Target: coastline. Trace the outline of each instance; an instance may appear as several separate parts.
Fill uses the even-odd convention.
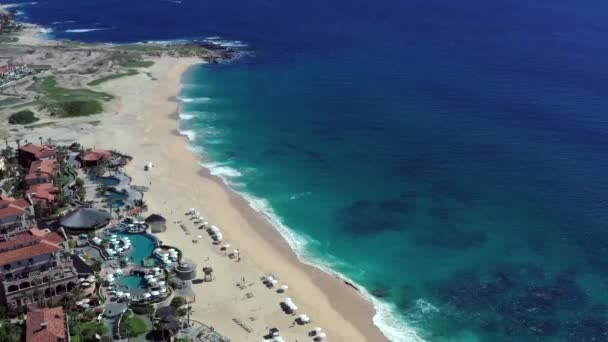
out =
[[[243,260],[236,271],[221,265],[218,270],[231,272],[234,279],[222,281],[221,287],[232,285],[246,272],[250,279],[271,273],[279,277],[282,283],[289,284],[290,288],[288,295],[278,295],[271,290],[263,289],[254,293],[272,301],[264,311],[269,311],[263,325],[271,326],[274,322],[284,327],[289,326],[293,317],[280,313],[279,302],[286,296],[293,297],[300,307],[299,313],[305,313],[310,316],[315,326],[322,326],[330,339],[342,341],[389,341],[374,322],[376,311],[372,302],[351,283],[319,265],[311,265],[300,259],[280,232],[263,213],[255,209],[247,199],[233,190],[219,177],[212,175],[210,170],[201,165],[201,156],[190,150],[188,138],[179,133],[179,103],[176,99],[180,93],[183,75],[203,61],[193,58],[160,57],[151,69],[154,80],[140,75],[105,83],[99,88],[116,96],[103,113],[92,117],[82,117],[48,121],[49,125],[18,134],[33,140],[34,135],[63,137],[60,141],[78,141],[85,145],[111,148],[133,155],[136,161],[126,168],[135,184],[152,185],[145,198],[152,212],[158,212],[167,217],[168,223],[183,219],[183,212],[193,206],[200,210],[210,222],[221,227],[228,241],[240,250]],[[177,246],[199,263],[198,252],[222,254],[205,239],[204,246],[193,246],[188,236],[178,229],[178,224],[171,224],[167,233],[157,235],[166,243]],[[43,28],[27,23],[27,29],[19,32],[20,44],[36,46],[59,43],[45,38]],[[216,320],[201,312],[204,307],[195,305],[193,317],[204,322],[211,322],[220,331],[226,331],[230,338],[235,331],[228,313],[220,314]],[[178,188],[184,193],[197,188],[196,195],[168,206],[166,199],[175,195]],[[143,165],[151,160],[157,167],[151,172],[143,172]],[[92,129],[94,134],[84,137],[77,132]],[[312,326],[305,326],[292,336],[300,336]],[[252,340],[247,336],[240,336],[235,340]],[[196,294],[205,295],[205,289]]]
[[[114,130],[98,129],[95,141],[134,155],[136,159],[127,169],[135,184],[150,185],[151,190],[144,196],[151,209],[165,207],[160,212],[165,215],[169,205],[166,200],[167,196],[175,196],[181,189],[182,204],[177,203],[166,221],[171,222],[183,219],[183,210],[192,207],[199,208],[206,219],[222,228],[227,241],[238,248],[243,258],[241,265],[258,273],[258,277],[265,273],[273,273],[290,286],[289,294],[305,313],[311,317],[315,325],[321,325],[331,339],[342,341],[388,341],[373,321],[375,310],[372,304],[357,291],[340,279],[318,268],[302,263],[283,237],[265,217],[250,206],[248,201],[233,191],[218,177],[211,175],[209,170],[201,166],[199,156],[188,149],[188,139],[179,133],[177,112],[180,106],[174,99],[180,92],[182,75],[200,61],[188,59],[175,60],[174,65],[167,57],[169,68],[161,61],[156,61],[162,75],[155,75],[160,80],[150,89],[151,93],[143,102],[143,113],[134,125],[125,126],[109,125]],[[192,245],[187,236],[172,224],[167,233],[157,234],[163,242],[177,246],[190,255],[188,251]],[[284,297],[275,295],[276,309],[281,315],[272,314],[270,318],[288,325],[290,318],[279,311],[278,304]],[[118,95],[117,89],[124,89],[120,83],[128,83],[136,81],[132,79],[112,81],[108,86]],[[229,325],[230,321],[224,322],[213,322],[220,332],[228,330],[221,325]],[[143,163],[151,162],[155,165],[151,172],[143,172]],[[126,105],[138,100],[123,95],[120,100]],[[132,137],[136,133],[139,143],[125,141],[125,137]],[[211,317],[201,314],[200,320],[209,321]],[[197,317],[197,306],[195,302],[193,317]],[[122,138],[112,140],[109,136]]]
[[[212,182],[226,194],[232,207],[241,214],[249,224],[248,234],[254,233],[273,247],[286,263],[281,268],[288,267],[298,269],[326,296],[331,309],[335,308],[335,312],[329,308],[322,309],[329,313],[320,313],[330,319],[316,319],[322,323],[336,323],[340,320],[331,316],[340,315],[347,321],[342,323],[350,329],[354,328],[352,332],[358,334],[343,334],[338,330],[335,334],[328,328],[330,336],[344,336],[341,340],[358,341],[389,341],[373,324],[373,318],[375,311],[371,304],[361,296],[359,292],[337,277],[310,265],[301,262],[283,237],[266,217],[254,209],[246,199],[231,189],[218,177],[211,174],[210,170],[200,165],[200,157],[188,149],[188,138],[174,131],[172,133],[182,142],[184,153],[190,154],[193,158],[187,167],[199,166],[198,175],[208,181]],[[226,227],[222,228],[228,232],[230,239],[240,242],[239,239],[234,239],[234,235],[239,235],[238,228]],[[256,252],[247,253],[249,248],[245,245],[237,244],[247,257]],[[179,118],[175,115],[170,118],[175,120],[174,129],[178,130]],[[189,71],[190,66],[180,74],[180,90],[182,75]],[[286,281],[301,283],[290,276]],[[269,261],[269,266],[276,266],[274,261]],[[309,310],[311,316],[315,317],[312,312],[317,310]],[[171,96],[179,95],[179,90]],[[318,292],[311,288],[310,292]],[[282,273],[275,271],[278,276]],[[253,262],[257,261],[254,255]],[[180,109],[177,104],[176,110]]]

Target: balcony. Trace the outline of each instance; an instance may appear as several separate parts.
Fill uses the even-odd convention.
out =
[[[3,283],[4,289],[6,294],[11,294],[30,289],[37,287],[44,287],[48,285],[48,280],[51,275],[53,278],[53,283],[59,282],[68,279],[78,276],[74,267],[70,266],[65,266],[63,267],[58,267],[46,270],[31,271],[26,274],[22,274],[10,280],[5,279]],[[36,279],[43,281],[37,285],[31,283]]]

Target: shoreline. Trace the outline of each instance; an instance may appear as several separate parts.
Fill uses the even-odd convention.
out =
[[[28,132],[19,132],[24,136],[34,135],[57,136],[67,140],[76,140],[85,145],[111,148],[131,154],[136,160],[126,168],[134,184],[146,185],[154,183],[153,190],[145,195],[151,209],[149,213],[158,212],[165,215],[167,210],[165,196],[177,194],[171,187],[177,185],[187,192],[194,185],[202,189],[211,188],[213,190],[199,190],[194,198],[190,198],[211,222],[219,225],[224,230],[228,241],[238,247],[245,260],[238,271],[260,276],[269,273],[276,274],[291,287],[287,296],[294,298],[301,308],[298,314],[307,313],[316,326],[322,326],[330,339],[342,341],[385,341],[389,340],[375,323],[377,309],[365,290],[338,273],[319,264],[302,260],[270,218],[251,204],[244,196],[231,188],[219,177],[211,174],[211,170],[202,165],[202,156],[191,150],[189,139],[179,132],[179,108],[182,102],[177,98],[181,92],[183,76],[197,65],[205,63],[201,59],[161,57],[151,69],[158,80],[142,79],[141,75],[109,82],[99,88],[117,96],[100,115],[48,121],[50,125]],[[27,24],[28,29],[18,33],[26,45],[59,44],[43,35],[42,28],[34,24]],[[171,224],[168,233],[157,234],[159,238],[178,247],[187,252],[192,246],[187,236],[177,229],[177,224]],[[277,297],[276,294],[261,293],[277,303],[269,304],[275,306],[265,319],[287,326],[292,318],[278,311],[278,304],[285,295]],[[177,184],[166,176],[174,173],[168,168],[160,172],[143,172],[141,165],[153,159],[156,165],[179,167],[181,184]],[[223,317],[222,321],[212,322],[220,331],[232,331],[228,317]],[[180,220],[178,209],[182,213],[190,207],[181,202],[168,217]],[[77,131],[91,128],[94,136],[82,137]],[[202,321],[214,321],[209,317],[196,313],[192,316]],[[197,248],[185,255],[196,257]],[[67,129],[69,133],[61,134],[61,129]],[[264,253],[260,253],[259,246],[264,246]],[[302,298],[314,298],[314,303]]]
[[[176,111],[170,114],[169,118],[175,121],[175,129],[171,132],[182,141],[184,150],[196,159],[199,169],[197,173],[200,177],[214,182],[228,194],[232,205],[245,216],[256,233],[274,247],[284,256],[288,258],[288,262],[294,267],[302,268],[313,282],[317,286],[324,292],[331,295],[328,302],[345,318],[357,327],[365,341],[389,341],[374,323],[374,318],[376,311],[371,301],[364,297],[359,286],[354,285],[350,280],[344,278],[336,272],[327,271],[320,265],[311,264],[300,259],[276,226],[272,223],[270,218],[253,207],[250,201],[229,186],[221,177],[211,174],[211,170],[202,165],[203,158],[189,148],[191,143],[187,136],[179,132],[179,107],[182,103],[177,97],[181,92],[183,77],[197,65],[191,65],[180,75],[180,84],[177,93],[167,99],[176,104]]]
[[[268,303],[262,308],[254,307],[247,309],[249,314],[261,315],[258,329],[275,325],[289,328],[293,318],[280,310],[279,303],[285,297],[292,297],[299,307],[298,314],[306,313],[313,321],[314,325],[293,327],[292,331],[281,329],[282,335],[290,340],[302,338],[314,326],[322,326],[330,339],[337,341],[389,341],[374,323],[376,312],[373,303],[339,277],[301,261],[275,226],[261,213],[254,209],[246,199],[233,190],[201,164],[201,157],[190,149],[188,138],[179,132],[179,105],[176,97],[180,94],[183,75],[202,61],[194,59],[178,59],[164,57],[157,60],[151,71],[158,80],[143,84],[138,81],[141,75],[109,82],[101,88],[117,95],[114,112],[97,127],[92,145],[109,147],[132,154],[136,158],[125,170],[133,179],[133,184],[150,185],[150,191],[145,194],[146,201],[151,209],[149,213],[157,212],[166,217],[168,222],[177,222],[184,219],[183,213],[191,207],[199,209],[206,220],[222,229],[226,242],[239,249],[243,260],[238,263],[226,260],[215,246],[203,242],[196,245],[191,242],[192,237],[179,230],[178,224],[170,224],[167,231],[156,235],[165,243],[175,245],[199,264],[204,255],[214,268],[228,269],[233,279],[222,279],[226,285],[217,284],[216,297],[229,297],[216,300],[224,305],[229,301],[237,301],[225,288],[239,281],[241,274],[248,279],[257,279],[262,275],[271,273],[278,276],[281,283],[290,285],[288,293],[281,295],[265,288],[253,293]],[[230,316],[244,308],[216,309],[217,303],[207,303],[207,310],[221,310],[224,317],[201,310],[205,305],[195,303],[193,316],[200,321],[209,322],[220,332],[230,330]],[[199,291],[201,296],[209,295],[214,282]],[[234,340],[260,340],[248,338],[233,330],[237,335]],[[155,166],[149,171],[143,171],[143,165],[151,161]]]

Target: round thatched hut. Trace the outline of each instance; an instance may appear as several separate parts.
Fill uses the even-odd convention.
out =
[[[100,209],[90,208],[78,208],[65,215],[60,219],[60,225],[69,233],[86,232],[91,231],[105,227],[110,223],[111,215],[109,212]]]

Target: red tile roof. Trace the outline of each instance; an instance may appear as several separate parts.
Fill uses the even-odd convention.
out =
[[[65,314],[62,307],[57,307],[53,308],[30,309],[27,315],[26,324],[26,342],[50,342],[67,341],[65,322]],[[47,326],[43,326],[44,323]]]
[[[40,243],[33,245],[4,252],[0,254],[0,265],[10,264],[14,262],[31,258],[37,256],[45,255],[59,251],[60,249],[59,247],[48,242],[43,239]]]
[[[38,199],[42,199],[48,201],[54,201],[56,195],[59,189],[51,183],[39,183],[41,184],[30,185],[26,191],[27,194],[32,197]]]
[[[6,196],[0,196],[0,218],[20,215],[25,213],[25,209],[29,207],[30,205],[26,200],[22,199],[17,200],[13,198]]]
[[[111,152],[106,150],[96,149],[91,149],[91,150],[86,151],[82,158],[85,161],[97,161],[101,159],[107,158],[111,156]]]
[[[0,208],[0,218],[4,218],[8,217],[21,215],[25,213],[25,210],[11,205],[2,208]],[[4,201],[0,201],[0,205],[2,205]]]
[[[33,162],[32,163],[28,172],[28,176],[31,174],[42,173],[52,175],[57,171],[59,166],[57,162],[54,160],[38,160]]]
[[[31,245],[38,244],[41,240],[40,238],[31,234],[26,232],[27,233],[17,235],[14,239],[0,242],[0,255],[4,252]]]
[[[63,237],[59,234],[55,232],[50,232],[47,230],[43,230],[36,228],[30,229],[30,233],[44,240],[49,243],[53,244],[54,245],[58,245],[62,242],[65,241]]]
[[[56,155],[56,151],[54,150],[53,146],[49,145],[42,145],[29,143],[19,147],[18,149],[20,152],[24,152],[28,153],[32,155],[38,159],[54,156]]]

